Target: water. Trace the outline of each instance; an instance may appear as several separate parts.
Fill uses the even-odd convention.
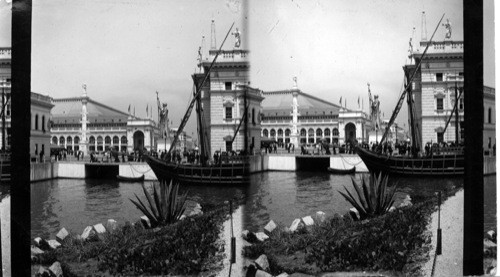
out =
[[[246,197],[244,213],[244,229],[255,231],[261,230],[270,219],[287,226],[296,218],[314,214],[319,210],[331,215],[335,213],[344,214],[352,207],[337,191],[344,191],[344,186],[351,190],[352,184],[350,176],[333,175],[319,172],[266,172],[252,175],[252,185],[248,187],[211,187],[193,186],[187,187],[190,200],[203,203],[220,203],[229,199]],[[135,194],[144,199],[141,183],[129,183],[106,180],[90,180],[59,179],[31,184],[31,213],[32,237],[40,236],[53,238],[62,227],[80,234],[86,226],[106,222],[110,217],[122,224],[126,221],[135,222],[142,214],[131,202],[128,198],[135,198]],[[390,178],[390,184],[396,184],[400,192],[396,194],[396,205],[408,194],[413,198],[425,191],[429,194],[440,189],[449,189],[453,186],[462,186],[463,181],[459,179],[447,179],[443,180],[431,179],[421,180]],[[485,230],[496,230],[496,176],[485,177]],[[357,173],[356,178],[362,176]],[[153,182],[146,182],[147,186]]]
[[[81,234],[86,226],[101,223],[105,224],[108,219],[114,219],[121,225],[127,221],[135,222],[143,215],[133,204],[129,199],[136,199],[135,193],[142,201],[146,201],[141,183],[118,182],[111,180],[97,180],[58,179],[48,181],[31,183],[31,237],[55,238],[55,234],[63,227],[69,231]],[[194,202],[217,204],[236,197],[243,198],[243,189],[238,187],[209,187],[192,186],[185,188],[181,188],[180,192],[187,190],[188,194],[189,205],[194,207]],[[152,181],[146,181],[146,187],[150,187]]]

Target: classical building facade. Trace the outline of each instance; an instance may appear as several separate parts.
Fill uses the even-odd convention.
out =
[[[80,150],[86,154],[95,151],[99,152],[111,149],[130,152],[139,149],[156,150],[156,143],[159,136],[159,132],[155,121],[151,118],[140,118],[128,113],[123,112],[98,102],[88,97],[85,86],[81,97],[54,99],[51,120],[51,147],[63,147],[66,149],[75,151]]]
[[[462,93],[464,85],[464,67],[463,63],[464,45],[463,41],[454,41],[447,39],[443,41],[432,42],[424,58],[422,59],[423,50],[429,42],[425,41],[420,41],[420,51],[416,51],[412,56],[414,62],[404,67],[408,75],[413,72],[418,62],[422,60],[421,69],[417,72],[412,85],[414,96],[416,121],[421,132],[418,138],[422,145],[428,142],[455,141],[457,132],[459,141],[463,141],[464,101],[464,92]],[[485,150],[490,145],[494,145],[495,135],[495,88],[484,87],[484,109],[485,113],[483,143]],[[458,132],[456,130],[457,122],[454,114],[446,128],[446,124],[449,119],[457,99],[458,121]]]
[[[202,114],[197,119],[199,123],[203,124],[204,138],[199,137],[198,144],[203,144],[210,149],[211,156],[217,151],[245,150],[249,151],[260,146],[260,126],[259,113],[263,99],[261,90],[249,87],[249,63],[248,59],[249,51],[236,48],[229,50],[222,50],[210,73],[209,78],[205,83],[200,97],[201,109]],[[200,63],[206,73],[218,50],[210,49],[208,57]],[[198,86],[201,82],[205,74],[193,74],[194,83]],[[245,119],[245,110],[247,114]]]
[[[354,110],[344,108],[340,106],[314,96],[303,92],[298,88],[296,82],[292,89],[288,90],[263,92],[264,100],[262,103],[261,120],[262,118],[262,137],[273,140],[279,143],[292,143],[297,147],[303,144],[312,144],[324,141],[331,143],[333,142],[343,144],[350,140],[356,140],[359,142],[368,141],[368,133],[371,128],[371,123],[367,114],[360,109]]]
[[[4,121],[3,117],[0,121],[2,128],[0,132],[0,139],[1,147],[5,149],[10,149],[11,141],[10,142],[11,132],[11,107],[10,103],[11,85],[11,48],[0,48],[0,88],[1,98],[5,103],[5,111],[1,110],[4,108],[0,101],[0,109],[6,119]]]
[[[43,153],[45,157],[48,157],[50,152],[50,144],[51,140],[50,127],[50,122],[51,110],[53,107],[52,98],[47,95],[42,95],[37,93],[31,92],[31,106],[30,151],[30,156],[35,159],[40,157],[40,153]]]

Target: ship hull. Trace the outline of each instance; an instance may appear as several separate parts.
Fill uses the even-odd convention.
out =
[[[242,156],[235,160],[228,160],[217,165],[208,165],[204,166],[197,164],[180,164],[168,162],[154,157],[146,156],[146,161],[160,181],[164,180],[168,182],[173,179],[178,181],[182,184],[205,185],[242,185],[249,184],[249,164]]]
[[[357,147],[356,152],[360,157],[368,169],[372,172],[384,172],[393,175],[408,177],[422,177],[426,176],[431,177],[437,177],[441,176],[445,177],[452,176],[462,176],[464,173],[464,157],[463,152],[454,152],[444,153],[427,157],[421,157],[415,158],[404,156],[389,156],[375,153],[365,149]]]
[[[341,169],[333,168],[329,167],[328,170],[331,174],[335,174],[339,175],[346,174],[355,174],[356,167],[354,167],[350,169]]]

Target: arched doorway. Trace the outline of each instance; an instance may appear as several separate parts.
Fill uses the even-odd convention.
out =
[[[136,150],[136,149],[141,150],[144,148],[144,133],[141,131],[136,131],[133,136],[133,149]]]
[[[353,123],[349,123],[345,125],[345,141],[348,142],[353,142],[356,138],[356,127]]]

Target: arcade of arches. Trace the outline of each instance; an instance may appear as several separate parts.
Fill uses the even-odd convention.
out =
[[[106,135],[91,135],[88,139],[88,147],[89,151],[105,151],[113,149],[121,151],[127,151],[127,137],[123,135],[119,137],[116,135],[112,136]],[[80,150],[80,137],[76,135],[74,136],[58,136],[52,136],[51,144],[60,146],[68,150],[76,151]]]
[[[299,131],[299,144],[310,143],[317,143],[323,140],[329,143],[339,143],[339,133],[338,128],[308,128],[308,129],[302,127]],[[291,135],[291,128],[284,128],[263,128],[262,132],[262,136],[266,138],[270,138],[274,139],[279,143],[289,143]]]

